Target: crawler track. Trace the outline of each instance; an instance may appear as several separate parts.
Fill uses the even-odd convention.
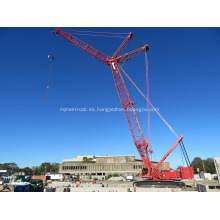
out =
[[[149,188],[153,187],[158,188],[186,188],[186,184],[180,181],[168,180],[146,180],[144,181],[137,181],[133,183],[133,187],[134,185],[134,184],[138,187],[145,188]]]

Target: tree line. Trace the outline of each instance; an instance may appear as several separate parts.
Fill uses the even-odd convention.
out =
[[[17,164],[13,162],[11,163],[7,163],[1,164],[0,162],[0,170],[6,170],[12,173],[21,172],[23,172],[27,174],[38,175],[44,174],[49,172],[52,173],[58,173],[59,171],[59,163],[55,163],[45,162],[43,163],[39,166],[34,166],[30,168],[30,167],[19,168]],[[203,160],[199,157],[195,157],[192,162],[191,165],[193,167],[194,171],[194,173],[199,173],[202,171],[213,174],[216,173],[215,164],[214,166],[214,161],[212,158],[208,158],[204,160]],[[86,160],[82,162],[94,162],[89,159]]]
[[[24,172],[26,174],[39,175],[44,174],[49,172],[52,173],[58,173],[59,171],[59,163],[55,163],[45,162],[43,163],[39,166],[34,166],[30,168],[30,167],[19,168],[17,164],[13,162],[9,163],[5,163],[1,164],[0,162],[0,170],[6,170],[13,174],[19,172]]]
[[[203,160],[199,157],[195,157],[191,163],[192,168],[193,166],[194,172],[195,173],[200,173],[201,171],[205,171],[204,172],[213,174],[216,173],[216,169],[215,167],[213,158],[208,158],[205,160]]]

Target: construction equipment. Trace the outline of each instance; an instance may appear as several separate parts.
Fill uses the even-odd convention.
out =
[[[73,35],[73,34],[90,35],[84,31],[84,33],[78,33],[81,31],[75,31],[75,33],[71,34],[63,31],[63,29],[56,29],[53,33],[61,35],[63,37],[72,44],[80,49],[98,60],[105,65],[109,65],[112,71],[115,84],[118,93],[129,127],[133,140],[136,147],[145,166],[145,168],[143,169],[141,177],[152,180],[168,180],[184,178],[189,179],[194,177],[193,170],[190,164],[185,148],[182,141],[183,136],[178,136],[164,119],[149,101],[149,96],[146,98],[144,95],[134,83],[128,76],[122,68],[120,64],[124,63],[123,64],[132,58],[144,52],[146,53],[149,49],[149,45],[145,45],[137,49],[121,55],[131,39],[133,35],[132,33],[129,33],[114,54],[110,57],[80,40]],[[119,69],[120,68],[129,79],[136,87],[139,91],[145,98],[150,106],[156,111],[161,118],[168,126],[178,139],[156,166],[152,162],[152,151],[151,147],[146,140],[144,136],[139,122],[134,108],[134,103],[131,99]],[[172,171],[164,172],[159,171],[159,167],[167,157],[175,148],[179,143],[184,155],[187,162],[188,167],[181,167],[179,171],[173,172]],[[102,33],[109,33],[107,32],[99,32]]]
[[[38,179],[32,179],[29,177],[25,178],[25,175],[14,175],[13,177],[13,181],[14,183],[18,182],[23,183],[30,183],[30,191],[33,192],[43,192],[44,188],[46,184],[47,183],[43,183],[43,182],[40,178]]]

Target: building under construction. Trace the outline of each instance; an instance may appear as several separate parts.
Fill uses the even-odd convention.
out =
[[[124,176],[134,175],[134,176],[139,174],[144,166],[144,164],[141,159],[136,159],[134,155],[122,156],[111,156],[111,154],[108,156],[95,156],[91,155],[83,156],[77,156],[76,158],[70,159],[63,159],[63,163],[61,165],[60,163],[59,171],[60,173],[65,174],[85,176],[107,176],[110,174],[116,174]],[[159,168],[159,170],[166,170],[166,171],[170,170],[170,163],[168,162],[163,162]],[[156,165],[158,163],[156,162],[151,162]]]

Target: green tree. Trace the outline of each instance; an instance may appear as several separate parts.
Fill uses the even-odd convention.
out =
[[[112,174],[109,174],[108,177],[109,180],[112,176]]]
[[[93,158],[83,158],[82,163],[95,163],[95,161],[93,161]]]
[[[47,162],[45,162],[41,164],[39,168],[40,174],[44,174],[51,171],[52,170],[52,166],[51,163]]]
[[[26,168],[22,168],[21,171],[22,171],[26,174],[31,174],[32,173],[32,169],[28,167],[24,167]]]
[[[0,169],[3,170],[7,170],[12,172],[16,172],[20,171],[20,169],[16,163],[12,162],[10,163],[8,163],[0,164]]]
[[[33,175],[41,175],[39,167],[35,166],[32,167]]]
[[[210,173],[212,174],[216,173],[215,165],[214,164],[214,160],[212,158],[208,158],[205,160],[203,160],[199,157],[195,157],[197,158],[194,158],[191,164],[191,165],[194,169],[194,173],[198,173],[197,170],[197,168],[199,168],[199,172],[204,171],[208,172],[206,173]],[[205,166],[205,171],[204,169]]]
[[[212,158],[208,158],[204,161],[204,165],[207,173],[211,173],[212,174],[216,173],[215,165],[214,164],[214,160]]]
[[[52,163],[51,165],[52,167],[51,172],[56,173],[60,172],[59,171],[59,163]]]
[[[203,162],[201,158],[199,157],[195,157],[191,163],[192,168],[193,166],[194,172],[194,173],[198,173],[197,170],[197,168],[199,168],[199,172],[204,171],[203,166]]]

